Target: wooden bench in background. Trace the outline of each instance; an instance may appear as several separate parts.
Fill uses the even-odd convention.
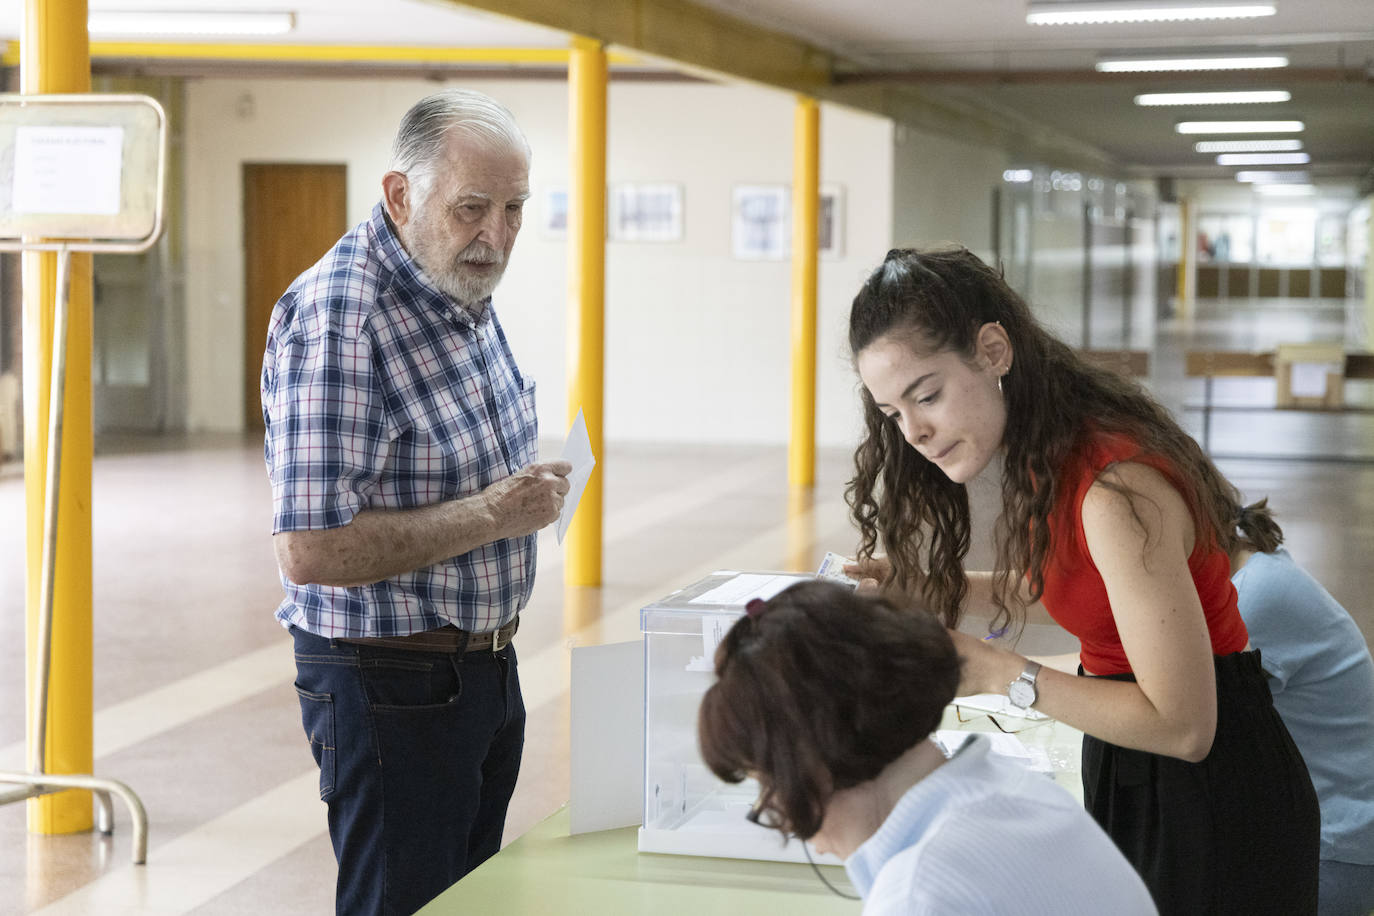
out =
[[[1137,350],[1093,350],[1079,350],[1078,353],[1088,362],[1100,367],[1118,372],[1129,377],[1148,377],[1150,357],[1149,351]]]
[[[1211,415],[1213,411],[1298,410],[1314,412],[1337,413],[1351,412],[1362,413],[1374,412],[1374,408],[1348,405],[1335,408],[1297,407],[1280,407],[1273,405],[1218,405],[1213,403],[1213,379],[1219,377],[1274,377],[1276,373],[1275,352],[1201,351],[1186,351],[1185,356],[1185,374],[1189,377],[1200,377],[1204,379],[1204,399],[1201,405],[1187,405],[1185,409],[1201,410],[1203,417],[1202,448],[1210,453]],[[1346,352],[1344,380],[1374,380],[1374,352]],[[1347,459],[1343,457],[1315,455],[1311,460],[1354,460],[1362,463],[1374,462],[1374,458]]]

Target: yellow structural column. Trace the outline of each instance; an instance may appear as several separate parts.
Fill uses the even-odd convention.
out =
[[[92,263],[90,254],[71,255],[62,460],[53,610],[52,643],[44,769],[51,773],[91,773],[93,764],[91,483],[93,450],[91,359],[92,353]],[[56,254],[27,252],[23,257],[24,447],[27,533],[27,649],[28,691],[32,698],[39,615],[54,310],[56,287]],[[20,61],[22,93],[28,94],[77,93],[90,91],[90,66],[86,0],[26,0]],[[70,833],[89,829],[94,825],[90,793],[80,789],[28,801],[29,829],[39,833]],[[29,741],[32,748],[34,724],[29,699]]]
[[[570,127],[569,262],[569,309],[567,334],[569,423],[581,408],[597,465],[585,489],[567,537],[564,582],[570,586],[600,586],[602,569],[602,488],[603,470],[604,326],[606,171],[607,60],[602,42],[574,36],[569,62]]]
[[[816,332],[817,322],[818,228],[819,206],[819,106],[814,98],[798,97],[794,116],[794,163],[792,188],[793,234],[792,238],[791,421],[789,452],[789,482],[794,486],[812,486],[815,481]]]

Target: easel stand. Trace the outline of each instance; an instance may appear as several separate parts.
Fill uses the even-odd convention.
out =
[[[103,835],[113,834],[112,794],[119,796],[129,806],[134,828],[132,859],[135,864],[145,864],[148,826],[145,808],[137,795],[123,782],[89,775],[48,774],[44,771],[56,564],[57,535],[66,369],[66,352],[70,275],[70,248],[63,244],[57,245],[57,270],[50,397],[40,596],[32,717],[33,726],[28,773],[0,772],[0,783],[17,783],[24,787],[0,793],[0,805],[71,789],[91,789],[97,802],[97,827]]]
[[[74,252],[138,253],[149,248],[161,232],[166,130],[165,114],[157,102],[143,95],[0,95],[0,152],[9,147],[13,161],[33,164],[32,179],[16,164],[15,188],[23,187],[30,196],[0,216],[0,251],[55,251],[57,263],[49,401],[40,593],[33,675],[28,772],[0,772],[0,783],[16,786],[0,793],[0,805],[73,789],[91,790],[97,803],[96,827],[105,835],[113,834],[112,794],[128,805],[133,825],[132,862],[146,863],[148,824],[146,811],[138,795],[123,782],[87,774],[50,774],[45,769],[57,551],[69,315],[70,255]],[[62,192],[67,180],[80,181],[79,171],[88,164],[96,171],[103,167],[117,185],[117,208],[110,208],[107,198],[88,209]],[[62,149],[63,145],[86,143],[96,150],[85,163]],[[91,198],[115,193],[113,186],[96,184]]]

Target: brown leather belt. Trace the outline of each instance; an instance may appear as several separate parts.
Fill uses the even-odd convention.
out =
[[[335,642],[373,647],[425,652],[455,654],[459,652],[488,651],[499,651],[509,645],[519,626],[519,615],[496,631],[481,633],[470,633],[450,624],[441,627],[404,636],[386,637],[336,638]]]

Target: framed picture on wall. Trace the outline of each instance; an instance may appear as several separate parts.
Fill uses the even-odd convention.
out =
[[[789,194],[787,185],[738,185],[733,188],[732,222],[732,254],[737,260],[782,260],[787,257],[789,248]]]
[[[565,187],[551,187],[543,190],[540,199],[540,234],[546,238],[557,239],[566,237],[568,226],[568,193]]]
[[[819,257],[833,260],[843,257],[845,214],[845,200],[843,186],[836,184],[824,184],[820,186],[818,222],[819,244]]]
[[[611,185],[609,197],[609,221],[608,230],[610,239],[620,241],[675,242],[683,239],[683,187],[673,183],[622,183]]]

